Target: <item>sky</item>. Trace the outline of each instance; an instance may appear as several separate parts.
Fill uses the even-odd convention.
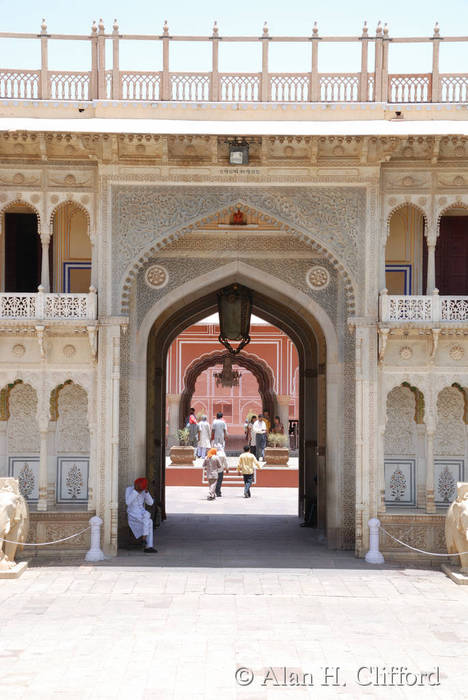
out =
[[[373,34],[378,21],[388,22],[391,36],[432,36],[434,24],[438,20],[442,35],[468,35],[468,0],[391,0],[355,0],[286,0],[237,0],[230,2],[223,0],[174,0],[164,3],[157,0],[112,0],[78,0],[22,0],[18,2],[0,0],[0,32],[39,32],[42,17],[46,18],[49,32],[89,34],[92,21],[102,17],[107,31],[111,32],[114,18],[118,19],[121,34],[160,34],[166,18],[172,35],[211,35],[214,20],[218,21],[221,35],[261,35],[264,21],[268,22],[270,35],[311,35],[314,21],[318,22],[319,34],[331,36],[361,35],[364,19],[369,23],[369,33]],[[390,73],[431,72],[431,44],[390,45]],[[53,70],[88,70],[90,63],[89,42],[50,41],[49,68]],[[357,72],[360,68],[360,45],[338,43],[319,46],[319,71],[324,72]],[[270,72],[307,72],[310,68],[310,43],[304,44],[270,44]],[[161,43],[121,41],[121,66],[123,70],[161,70]],[[3,68],[40,68],[40,41],[0,39],[0,55]],[[210,69],[211,47],[209,42],[171,44],[171,71],[204,71]],[[259,44],[220,44],[220,71],[258,72],[261,64]],[[465,43],[441,45],[441,72],[468,72],[468,48]],[[106,67],[111,68],[111,42],[107,42]]]

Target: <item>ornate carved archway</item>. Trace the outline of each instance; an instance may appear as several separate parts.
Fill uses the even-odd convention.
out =
[[[248,370],[254,375],[257,380],[263,408],[269,411],[271,417],[274,415],[276,403],[274,391],[274,379],[272,371],[265,362],[251,354],[243,352],[236,356],[233,361],[233,365],[238,365]],[[184,389],[181,396],[179,415],[179,424],[182,428],[188,414],[197,379],[203,371],[215,365],[222,364],[224,359],[229,354],[224,350],[216,350],[193,361],[186,370],[184,382]]]

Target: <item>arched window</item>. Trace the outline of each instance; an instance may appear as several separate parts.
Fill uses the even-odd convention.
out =
[[[41,277],[42,246],[38,230],[38,221],[36,213],[25,204],[18,204],[11,205],[4,213],[5,246],[4,251],[4,291],[9,292],[37,292]]]
[[[73,202],[66,202],[57,208],[53,220],[53,235],[52,242],[53,248],[54,292],[88,292],[91,279],[91,245],[89,237],[89,223],[85,212]]]
[[[417,208],[410,205],[405,205],[394,212],[390,220],[390,228],[386,248],[386,284],[389,294],[420,294],[425,292],[426,243],[424,233],[424,216]]]
[[[435,251],[436,269],[436,285],[441,295],[468,295],[468,210],[464,208],[452,208],[441,217],[439,234]]]

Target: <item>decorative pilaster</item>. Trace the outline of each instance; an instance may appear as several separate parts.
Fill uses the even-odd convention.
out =
[[[220,101],[219,66],[219,30],[216,20],[213,27],[212,44],[212,68],[210,90],[210,100],[216,102]]]
[[[436,511],[434,500],[435,500],[434,493],[434,444],[433,446],[435,428],[432,422],[427,424],[426,429],[426,513],[435,513]]]
[[[112,553],[116,555],[117,549],[117,526],[118,504],[118,476],[119,454],[119,430],[120,408],[120,326],[116,330],[117,334],[112,336],[112,350],[111,413],[111,489],[110,514],[111,518],[110,527],[110,544]]]
[[[48,40],[47,25],[45,20],[43,17],[41,25],[41,64],[40,87],[39,99],[49,99],[49,91],[48,68]]]
[[[262,44],[262,62],[261,85],[260,89],[261,93],[261,97],[260,98],[262,102],[266,102],[270,100],[270,93],[268,61],[269,39],[270,41],[267,23],[266,21],[263,28],[263,34],[261,42]]]

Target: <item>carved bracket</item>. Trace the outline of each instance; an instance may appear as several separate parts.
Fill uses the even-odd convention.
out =
[[[430,365],[434,364],[436,352],[438,347],[439,337],[441,330],[440,328],[433,328],[431,329],[432,337],[432,346],[430,358]]]
[[[97,358],[98,345],[97,328],[95,325],[87,326],[88,337],[90,348],[91,354],[94,362],[96,362]]]
[[[45,326],[41,325],[36,325],[38,326],[35,326],[37,338],[39,346],[41,357],[41,358],[45,359],[46,357],[46,352],[44,340],[45,336]]]
[[[380,367],[384,363],[384,358],[388,337],[390,333],[390,328],[378,328],[379,347],[378,356],[378,362]]]

